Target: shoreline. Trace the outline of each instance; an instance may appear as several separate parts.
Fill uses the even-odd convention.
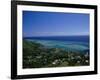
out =
[[[23,44],[23,68],[36,68],[51,67],[57,67],[61,66],[59,67],[68,66],[80,66],[89,65],[89,53],[84,54],[80,54],[80,52],[67,51],[57,48],[50,48],[50,49],[44,46],[39,43],[32,42],[30,41],[25,41],[24,39]]]

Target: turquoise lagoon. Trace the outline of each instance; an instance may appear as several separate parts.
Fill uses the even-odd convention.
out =
[[[42,38],[43,37],[36,38],[38,37],[26,38],[25,37],[26,40],[31,41],[42,44],[43,45],[46,47],[51,48],[58,48],[66,50],[75,51],[84,51],[88,50],[89,52],[89,39],[88,41],[89,37],[88,39],[86,35],[86,37],[78,37],[80,36],[74,38],[74,36],[72,39],[72,36],[70,40],[69,37],[65,37],[67,38],[60,37],[60,38],[61,39],[58,38],[59,39],[55,38],[49,38],[48,40],[48,37]],[[61,38],[63,38],[62,40]]]

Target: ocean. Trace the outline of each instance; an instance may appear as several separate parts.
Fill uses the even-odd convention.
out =
[[[84,51],[89,50],[89,36],[47,36],[43,37],[24,37],[23,39],[30,41],[31,41],[42,44],[43,45],[49,48],[60,48],[65,50],[78,51]]]

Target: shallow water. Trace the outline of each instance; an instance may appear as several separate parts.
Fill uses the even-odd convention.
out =
[[[60,48],[66,50],[73,50],[71,51],[75,50],[82,51],[90,49],[89,48],[89,44],[87,42],[83,42],[71,41],[63,41],[49,40],[42,40],[30,39],[26,39],[30,41],[31,41],[42,44],[43,45],[50,48]]]

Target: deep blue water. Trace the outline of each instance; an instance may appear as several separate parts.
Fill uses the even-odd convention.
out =
[[[50,37],[46,36],[44,37],[24,37],[25,40],[27,40],[39,43],[47,47],[57,48],[61,48],[67,50],[75,50],[82,51],[89,50],[89,36],[48,36]]]
[[[43,40],[51,40],[64,41],[70,41],[83,42],[89,42],[89,36],[48,36],[50,37],[46,36],[44,37],[24,37],[24,39],[30,39]]]

